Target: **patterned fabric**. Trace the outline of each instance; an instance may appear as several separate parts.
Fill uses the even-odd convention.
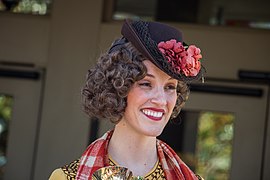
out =
[[[86,180],[91,179],[92,174],[98,169],[109,165],[108,154],[107,149],[109,141],[112,135],[113,131],[108,131],[110,132],[105,133],[102,137],[90,144],[80,159],[80,163],[78,169],[78,171],[76,177],[77,180]]]
[[[161,164],[160,161],[158,161],[153,169],[144,177],[142,178],[145,180],[163,180],[165,179],[165,175]],[[118,166],[118,164],[109,157],[109,164],[112,166]]]
[[[71,180],[75,180],[76,175],[78,170],[79,160],[80,159],[78,159],[66,165],[61,168],[65,176],[64,179]],[[154,168],[154,170],[144,177],[144,180],[163,180],[165,179],[165,175],[161,165],[160,160]],[[114,162],[113,162],[109,157],[109,165],[118,165]],[[196,174],[196,176],[198,179],[199,180],[205,180],[202,177]]]
[[[77,180],[86,180],[91,179],[92,174],[98,169],[105,166],[109,166],[108,152],[107,152],[109,141],[114,131],[109,131],[102,136],[102,137],[91,143],[83,154],[81,158],[76,177]],[[165,174],[166,179],[171,180],[177,179],[180,180],[196,180],[198,179],[195,175],[184,163],[170,147],[165,143],[157,139],[157,146],[159,159]]]
[[[74,161],[69,164],[62,167],[61,168],[66,176],[68,180],[75,180],[79,164],[79,159],[78,159]]]
[[[163,167],[166,177],[166,179],[172,179],[187,180],[191,180],[198,179],[196,176],[187,166],[179,157],[170,146],[160,140],[157,140],[157,145],[159,158]]]
[[[144,180],[164,180],[165,178],[165,174],[162,167],[161,163],[159,161],[158,165],[153,172],[148,175],[144,177]]]

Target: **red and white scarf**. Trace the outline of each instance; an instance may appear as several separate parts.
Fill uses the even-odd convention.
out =
[[[81,158],[76,177],[77,180],[87,180],[92,179],[92,174],[97,170],[102,167],[109,166],[108,149],[108,145],[112,135],[114,131],[109,131],[102,136],[102,137],[91,143],[83,154]],[[160,140],[157,140],[157,146],[159,159],[161,163],[167,180],[197,180],[196,176],[178,156],[171,147],[170,147],[165,143]]]

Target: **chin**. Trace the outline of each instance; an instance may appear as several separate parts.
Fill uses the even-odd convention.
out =
[[[152,137],[156,137],[160,135],[162,133],[163,129],[158,129],[160,130],[155,130],[149,131],[148,130],[147,135]]]

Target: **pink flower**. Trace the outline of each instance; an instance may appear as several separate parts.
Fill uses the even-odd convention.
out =
[[[194,57],[190,56],[184,56],[186,57],[182,58],[181,65],[181,69],[185,75],[186,76],[196,76],[199,72],[201,68],[201,64],[200,61],[196,60]]]
[[[164,42],[165,41],[160,42],[158,45],[159,48],[168,49],[172,49],[173,48],[175,43],[176,43],[176,40],[172,39],[172,40]]]
[[[158,47],[162,54],[166,56],[168,61],[171,65],[173,69],[176,73],[182,73],[186,76],[196,76],[199,72],[201,68],[201,64],[199,60],[202,58],[201,51],[201,50],[194,45],[190,45],[186,50],[181,42],[177,42],[175,39],[171,39],[171,40],[164,42],[163,41],[158,44]]]
[[[197,61],[202,58],[202,55],[200,54],[201,52],[201,50],[194,45],[190,45],[187,50],[187,51],[189,55],[194,57]]]

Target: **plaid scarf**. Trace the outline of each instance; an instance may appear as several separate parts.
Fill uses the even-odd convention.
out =
[[[81,158],[76,177],[77,180],[88,180],[92,178],[92,174],[97,170],[102,167],[109,166],[108,149],[108,145],[110,140],[113,133],[113,129],[104,134],[102,137],[91,143],[83,154]],[[170,147],[165,143],[160,140],[157,140],[158,155],[167,180],[197,180],[196,176],[178,156],[171,147]]]

